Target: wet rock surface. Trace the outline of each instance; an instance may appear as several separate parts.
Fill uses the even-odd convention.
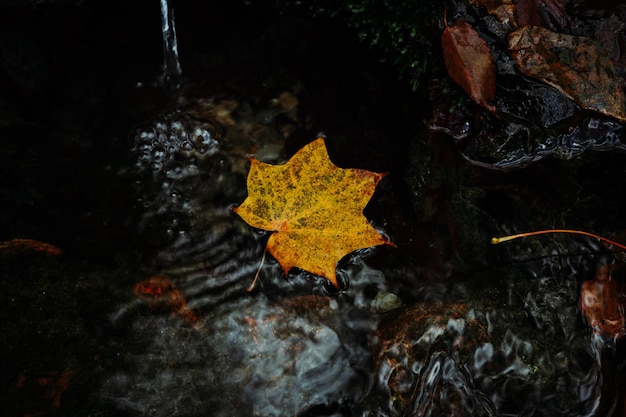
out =
[[[350,30],[319,14],[233,2],[216,11],[211,25],[190,5],[175,5],[183,71],[182,91],[162,91],[157,83],[161,63],[158,12],[141,2],[126,7],[120,29],[114,34],[100,25],[84,39],[111,47],[91,56],[118,62],[112,74],[90,65],[31,26],[9,25],[0,61],[0,126],[5,134],[0,152],[3,200],[0,241],[26,236],[62,247],[59,254],[0,244],[0,315],[2,322],[3,389],[0,400],[15,415],[345,416],[618,415],[622,412],[624,357],[619,306],[599,308],[598,270],[609,264],[620,280],[622,253],[591,238],[554,235],[491,245],[490,237],[559,225],[592,231],[615,239],[624,226],[622,190],[626,187],[619,122],[587,114],[540,83],[508,74],[499,79],[501,119],[493,120],[467,101],[441,72],[434,71],[424,96],[411,92],[390,65],[381,65]],[[287,277],[270,256],[260,265],[267,235],[245,225],[230,209],[243,201],[249,156],[280,164],[321,132],[326,134],[331,159],[336,165],[388,172],[364,214],[398,246],[357,251],[338,263],[339,293],[320,278],[294,268]],[[28,12],[45,30],[62,19],[96,23],[99,4],[83,4],[66,13],[53,9]],[[139,26],[155,23],[154,37],[133,37],[137,48],[121,49]],[[596,295],[591,315],[581,307],[581,293]],[[32,60],[14,53],[29,44]],[[63,80],[63,88],[48,86],[47,80]],[[252,291],[246,291],[259,270],[259,280]],[[69,24],[62,40],[72,39]],[[24,69],[41,77],[22,77]]]
[[[605,55],[605,51],[613,51],[623,36],[618,22],[623,20],[623,11],[617,9],[601,18],[588,16],[565,8],[565,3],[537,6],[539,13],[530,24],[517,13],[527,9],[535,9],[526,3],[512,6],[510,20],[495,9],[496,5],[474,0],[471,5],[453,1],[451,19],[466,19],[486,40],[495,59],[496,79],[496,112],[488,112],[474,103],[453,83],[447,78],[446,69],[436,59],[428,85],[432,114],[428,123],[430,130],[444,132],[455,139],[459,150],[470,163],[490,168],[508,170],[522,167],[549,156],[567,159],[574,158],[589,150],[624,150],[623,125],[620,121],[623,102],[613,107],[613,103],[599,104],[605,99],[611,101],[618,94],[621,98],[623,81],[620,59],[614,52]],[[572,89],[562,88],[557,79],[562,76],[573,86],[588,83],[600,89],[606,87],[606,93],[600,94],[586,105],[572,96]],[[569,54],[579,58],[569,63],[581,74],[580,83],[572,80],[580,75],[574,71],[564,76],[555,62]],[[516,55],[516,45],[508,44],[515,35],[544,50],[536,54],[529,48],[524,49],[524,54]],[[555,55],[543,61],[542,53],[546,53],[554,39],[580,39],[569,46],[562,42],[555,49]],[[529,35],[516,35],[524,30],[548,33],[545,44]],[[603,48],[591,53],[573,52],[584,43],[593,47],[603,43]],[[605,80],[588,81],[603,71],[603,61],[611,67]],[[611,23],[616,31],[610,40],[602,34]],[[556,66],[555,73],[540,75],[532,72],[547,70],[551,66]],[[586,65],[598,65],[594,70],[582,68]],[[616,82],[618,86],[615,94],[609,91]],[[529,60],[530,64],[514,59],[517,55],[521,60]],[[589,98],[596,93],[588,92]],[[564,61],[563,68],[569,67]]]

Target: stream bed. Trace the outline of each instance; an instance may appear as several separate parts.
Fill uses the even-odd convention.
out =
[[[175,27],[176,57],[163,46],[161,6],[157,1],[0,3],[0,379],[0,408],[15,416],[623,416],[625,385],[624,251],[589,236],[553,234],[491,245],[491,237],[549,228],[586,230],[623,243],[626,177],[622,124],[583,113],[577,120],[585,138],[601,133],[610,138],[610,146],[590,146],[573,155],[526,148],[524,154],[510,152],[499,165],[450,133],[454,111],[440,72],[433,70],[428,91],[413,91],[392,65],[366,46],[342,21],[306,9],[274,8],[272,2],[219,2],[207,13],[186,2],[173,2]],[[397,245],[360,249],[337,263],[338,290],[325,279],[295,268],[287,275],[269,254],[262,264],[268,234],[247,225],[231,210],[245,199],[249,157],[280,165],[317,136],[325,136],[330,158],[336,165],[387,173],[364,212],[373,226]],[[248,290],[258,270],[258,282]]]

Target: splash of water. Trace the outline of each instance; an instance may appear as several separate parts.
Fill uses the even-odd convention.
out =
[[[172,90],[176,90],[180,88],[182,71],[179,60],[174,15],[174,11],[168,0],[160,0],[161,11],[162,29],[164,52],[164,59],[162,72],[160,81],[161,85]]]

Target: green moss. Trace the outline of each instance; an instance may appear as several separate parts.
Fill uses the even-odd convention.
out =
[[[353,0],[349,1],[331,0],[319,0],[307,2],[301,2],[293,0],[274,0],[274,4],[279,10],[300,11],[313,16],[331,17],[341,24],[354,30],[361,41],[380,55],[382,60],[392,63],[399,75],[409,83],[415,91],[419,88],[429,67],[429,61],[432,56],[434,42],[438,42],[440,32],[435,23],[443,14],[444,2],[373,0]]]
[[[407,79],[414,89],[418,88],[428,67],[428,62],[432,49],[432,40],[429,34],[435,16],[443,14],[442,5],[438,2],[393,1],[383,0],[361,0],[346,3],[344,7],[337,15],[342,16],[349,26],[357,30],[361,40],[383,53],[386,58],[395,65],[401,76]]]

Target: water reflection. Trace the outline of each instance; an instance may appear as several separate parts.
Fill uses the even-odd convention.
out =
[[[181,87],[181,79],[182,71],[178,54],[178,43],[176,34],[174,12],[169,0],[160,0],[163,47],[164,54],[161,81],[162,86],[168,89],[176,90]]]
[[[377,268],[366,265],[374,250],[359,251],[339,264],[339,274],[348,285],[340,294],[328,293],[321,279],[295,269],[286,278],[278,264],[270,258],[262,268],[259,283],[252,293],[246,291],[259,265],[267,235],[245,226],[229,210],[244,197],[246,171],[240,162],[244,155],[258,148],[259,138],[245,135],[258,117],[248,113],[244,119],[230,108],[228,118],[219,120],[210,104],[202,103],[204,117],[197,118],[197,110],[162,114],[134,134],[138,198],[142,201],[137,231],[161,236],[159,247],[145,263],[146,274],[167,274],[169,291],[177,290],[177,304],[168,311],[144,308],[133,302],[119,307],[116,322],[131,325],[132,343],[142,347],[123,354],[123,366],[104,385],[101,395],[114,401],[120,409],[136,413],[165,412],[195,414],[270,416],[295,415],[473,416],[592,415],[611,407],[612,388],[605,383],[601,344],[597,343],[577,312],[581,279],[611,255],[583,255],[602,251],[594,240],[553,240],[540,249],[532,240],[505,246],[506,259],[519,261],[519,265],[495,266],[488,271],[464,275],[451,269],[445,281],[422,279],[427,270],[416,274],[405,267]],[[274,160],[283,160],[282,140],[263,135],[262,149],[275,149]],[[202,333],[188,319],[190,310],[201,316]],[[263,129],[278,130],[273,119],[262,118]],[[141,281],[138,288],[154,293],[154,286]],[[532,258],[533,253],[551,253],[555,256]],[[197,152],[205,144],[210,152]]]

